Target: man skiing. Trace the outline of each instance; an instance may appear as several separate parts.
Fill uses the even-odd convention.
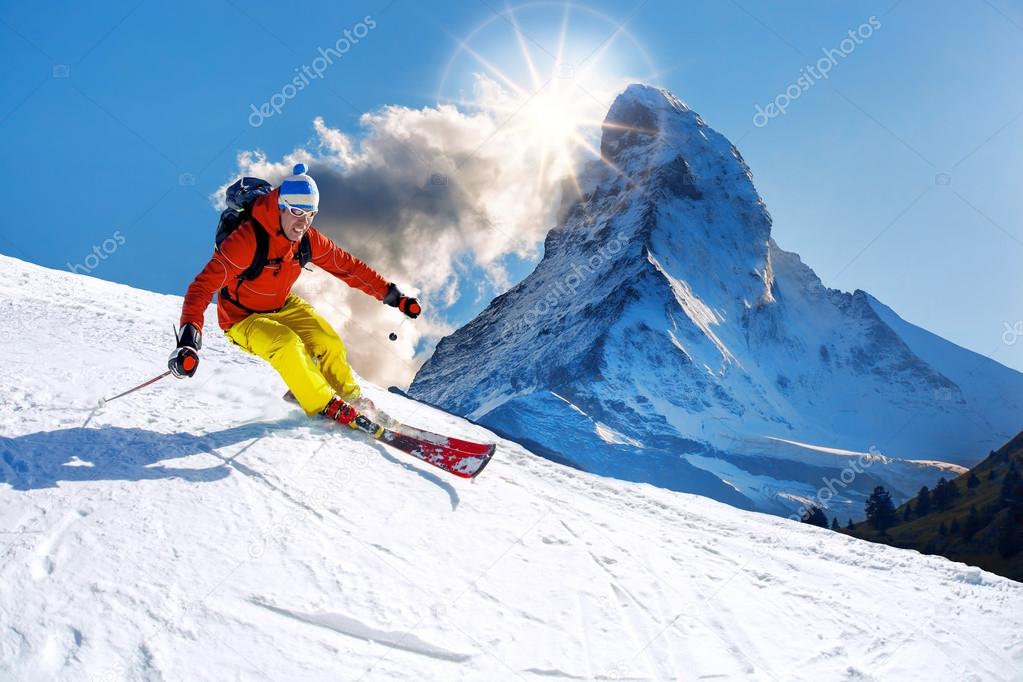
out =
[[[350,426],[360,412],[373,407],[363,396],[348,363],[344,345],[334,329],[307,302],[291,292],[306,259],[354,287],[416,319],[422,310],[416,298],[405,297],[394,283],[389,283],[370,267],[343,250],[310,225],[318,211],[319,190],[303,164],[296,164],[290,177],[252,203],[249,215],[228,235],[187,289],[180,319],[176,350],[170,355],[168,367],[177,378],[192,377],[197,369],[205,309],[218,291],[218,322],[231,342],[269,362],[284,380],[299,405],[309,415],[319,414]],[[250,277],[256,259],[266,255],[258,275]]]

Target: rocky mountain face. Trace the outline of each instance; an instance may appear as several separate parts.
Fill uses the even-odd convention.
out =
[[[1023,375],[911,325],[867,293],[830,290],[796,254],[784,251],[771,239],[771,218],[739,150],[670,92],[634,84],[618,97],[606,116],[600,160],[583,174],[584,197],[564,209],[561,221],[547,235],[543,259],[526,279],[496,299],[477,317],[441,342],[410,387],[410,395],[476,420],[551,457],[593,472],[703,494],[740,506],[785,514],[818,495],[823,484],[852,467],[856,473],[829,496],[830,512],[860,516],[863,495],[882,481],[901,499],[945,473],[974,462],[1020,429],[1023,413]]]

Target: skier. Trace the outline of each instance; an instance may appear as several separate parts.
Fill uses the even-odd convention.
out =
[[[303,164],[295,164],[292,174],[277,188],[257,198],[251,207],[251,215],[225,238],[206,265],[189,286],[184,299],[175,351],[171,353],[167,366],[177,378],[193,377],[197,368],[205,310],[215,293],[219,292],[217,308],[219,324],[229,340],[246,351],[267,360],[280,375],[303,410],[309,415],[318,414],[350,426],[361,411],[373,411],[373,404],[363,396],[347,361],[345,347],[336,332],[307,302],[291,292],[306,259],[354,287],[416,319],[422,309],[416,298],[404,296],[395,284],[386,282],[377,272],[342,249],[310,225],[318,210],[319,191]],[[256,277],[248,278],[261,254],[266,256]],[[261,251],[260,240],[266,240],[265,251]]]

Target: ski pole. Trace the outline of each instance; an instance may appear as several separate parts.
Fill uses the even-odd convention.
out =
[[[108,399],[100,398],[100,406],[136,391],[150,385],[163,378],[171,374],[170,370],[167,371],[139,385],[113,397]]]

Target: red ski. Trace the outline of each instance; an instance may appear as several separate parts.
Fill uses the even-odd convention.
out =
[[[405,435],[453,450],[468,454],[483,455],[492,451],[495,445],[487,443],[480,443],[443,435],[415,427],[404,425],[378,410],[378,415],[368,415],[382,425],[394,431],[399,431]]]
[[[351,424],[374,438],[425,462],[461,478],[472,479],[479,475],[492,458],[496,450],[496,445],[490,444],[486,445],[465,441],[457,441],[485,450],[478,452],[466,452],[443,444],[420,438],[386,428],[372,421],[365,415],[360,414]]]
[[[373,412],[363,412],[371,421],[393,432],[398,432],[404,436],[463,453],[484,456],[492,455],[495,448],[495,444],[482,443],[451,437],[403,424],[375,406]],[[292,393],[289,389],[282,397],[285,401],[298,404]]]

